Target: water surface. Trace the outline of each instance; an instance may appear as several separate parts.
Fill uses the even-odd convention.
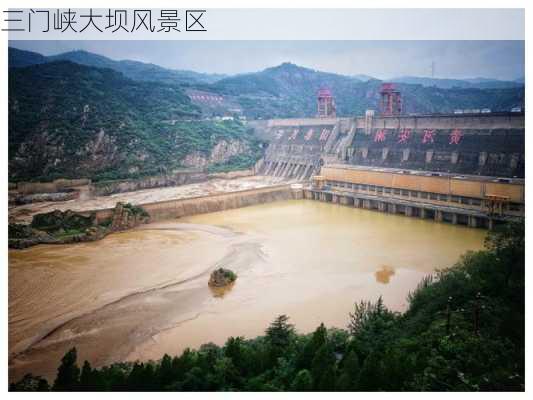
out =
[[[164,353],[179,354],[185,347],[195,347],[208,342],[223,344],[228,336],[252,337],[262,334],[269,323],[279,314],[287,314],[300,332],[312,331],[321,321],[330,326],[345,327],[354,302],[361,300],[376,300],[380,295],[389,308],[399,311],[405,310],[407,293],[416,287],[421,278],[437,269],[452,266],[465,251],[481,249],[486,231],[314,201],[303,200],[280,202],[189,217],[163,223],[150,224],[137,230],[111,235],[99,242],[70,245],[43,245],[24,250],[9,250],[9,327],[10,381],[30,372],[53,378],[61,356],[72,346],[77,346],[81,359],[88,359],[96,366],[115,361],[160,358]],[[230,268],[239,275],[235,284],[229,290],[213,292],[207,286],[209,272],[218,267]]]

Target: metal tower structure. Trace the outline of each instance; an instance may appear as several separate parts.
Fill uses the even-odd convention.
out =
[[[317,114],[319,118],[324,118],[335,117],[336,115],[335,101],[330,89],[326,88],[322,88],[318,90],[317,99]]]
[[[381,99],[380,104],[380,111],[383,116],[387,116],[400,115],[402,112],[402,100],[400,91],[396,87],[393,83],[383,83],[380,92]]]

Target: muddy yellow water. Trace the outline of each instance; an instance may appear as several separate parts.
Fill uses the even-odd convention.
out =
[[[485,231],[330,204],[302,200],[282,202],[195,216],[167,222],[147,225],[138,230],[111,235],[99,242],[70,245],[43,245],[24,250],[9,250],[9,326],[10,380],[17,379],[27,372],[52,377],[63,354],[75,345],[82,359],[87,359],[97,366],[115,361],[160,358],[164,353],[179,354],[185,347],[195,347],[208,342],[223,344],[228,336],[253,337],[263,333],[267,325],[279,314],[287,314],[300,332],[312,331],[321,321],[330,326],[345,327],[354,302],[363,299],[375,300],[381,295],[386,305],[399,312],[407,307],[406,297],[422,277],[437,269],[452,266],[465,251],[482,248]],[[238,274],[236,284],[224,291],[211,291],[207,285],[210,272],[217,267],[228,267]]]

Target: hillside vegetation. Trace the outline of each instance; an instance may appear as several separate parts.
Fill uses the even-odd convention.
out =
[[[179,86],[153,82],[134,81],[111,69],[95,68],[69,62],[62,61],[11,69],[9,76],[9,170],[10,180],[51,180],[58,177],[86,177],[96,179],[113,179],[167,172],[180,167],[182,159],[191,152],[208,153],[221,140],[243,140],[254,155],[259,145],[242,124],[232,121],[199,121],[200,111],[183,92]]]
[[[166,355],[158,361],[113,364],[100,368],[93,368],[86,360],[79,369],[76,348],[69,351],[62,360],[52,385],[42,378],[29,375],[10,386],[10,390],[34,390],[189,391],[467,391],[524,391],[525,313],[525,257],[524,222],[510,224],[488,233],[485,250],[465,254],[455,266],[424,279],[409,297],[409,307],[403,315],[386,309],[380,297],[375,303],[363,301],[354,305],[347,329],[327,328],[322,324],[312,334],[298,334],[285,315],[279,316],[266,330],[264,336],[251,339],[231,336],[222,347],[206,343],[197,350],[187,350],[177,357]]]

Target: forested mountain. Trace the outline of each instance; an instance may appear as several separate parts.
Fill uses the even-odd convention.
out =
[[[48,62],[48,58],[38,53],[18,49],[10,47],[8,50],[8,64],[9,68],[24,67],[36,64],[40,64]]]
[[[38,53],[25,51],[10,47],[9,50],[9,67],[18,67],[47,62],[60,61],[69,61],[84,65],[103,68],[109,68],[122,73],[127,77],[137,80],[148,81],[156,81],[171,84],[212,83],[224,77],[224,75],[214,74],[205,74],[192,71],[167,69],[154,64],[128,60],[122,60],[118,61],[93,53],[81,50],[77,50],[46,57]]]
[[[288,63],[284,64],[255,73],[239,75],[223,79],[211,85],[211,88],[219,93],[234,96],[243,109],[245,114],[253,118],[290,117],[313,116],[316,112],[316,93],[318,89],[325,86],[330,88],[335,97],[338,116],[362,115],[368,109],[378,109],[379,93],[382,81],[374,80],[363,81],[359,79],[336,74],[320,72]],[[403,97],[405,113],[449,113],[457,109],[488,108],[499,111],[509,110],[513,107],[523,105],[524,101],[524,87],[520,86],[512,88],[494,89],[461,88],[445,89],[417,84],[398,83],[398,87]]]
[[[11,180],[47,180],[59,177],[89,177],[99,179],[128,177],[165,172],[180,167],[184,156],[193,153],[208,154],[219,141],[239,141],[241,148],[254,149],[258,145],[239,122],[198,121],[200,111],[178,86],[132,80],[110,69],[96,68],[65,61],[61,61],[11,69],[9,75],[9,174]]]

